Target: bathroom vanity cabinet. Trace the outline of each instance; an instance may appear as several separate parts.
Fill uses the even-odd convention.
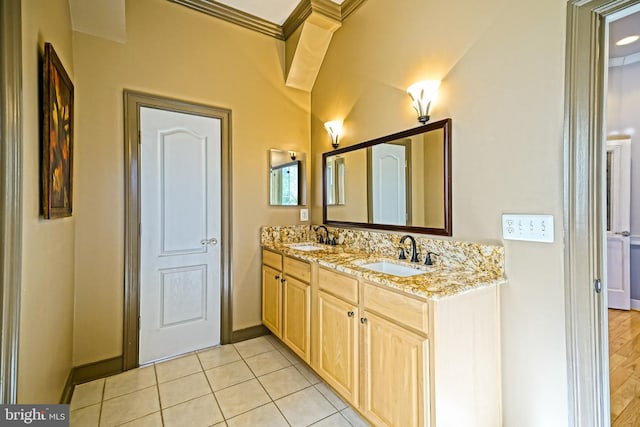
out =
[[[312,365],[324,380],[376,425],[387,426],[419,426],[428,425],[424,420],[429,420],[428,405],[425,399],[428,395],[428,340],[426,334],[426,318],[427,308],[425,302],[385,290],[352,277],[320,267],[318,277],[317,306],[313,320],[314,343]],[[419,327],[423,333],[416,333],[407,324]]]
[[[295,353],[306,362],[310,363],[310,309],[311,301],[310,278],[310,264],[302,261],[263,249],[262,284],[262,322]]]
[[[314,296],[313,341],[312,366],[328,384],[334,388],[347,401],[354,406],[359,406],[359,340],[358,280],[332,271],[324,268],[319,268],[318,277],[318,289]]]
[[[281,255],[282,269],[278,271],[286,279],[282,284],[282,332],[283,340],[295,353],[309,355],[305,360],[321,378],[375,426],[495,426],[501,424],[500,397],[500,366],[498,286],[490,286],[443,298],[424,298],[313,262],[301,261],[286,255]],[[268,274],[278,273],[269,260],[276,253],[263,249],[263,271],[269,272],[263,279],[263,292],[271,292],[273,296],[263,294],[263,316],[265,325],[277,335],[277,330],[266,320],[275,316],[269,304],[278,299]],[[301,352],[300,342],[306,342],[305,352]]]

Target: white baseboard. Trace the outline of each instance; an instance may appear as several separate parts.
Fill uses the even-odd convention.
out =
[[[631,309],[636,310],[640,310],[640,300],[636,299],[631,299]]]

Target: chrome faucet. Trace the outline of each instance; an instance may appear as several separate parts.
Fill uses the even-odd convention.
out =
[[[400,243],[401,244],[400,253],[399,259],[406,259],[406,257],[404,253],[404,243],[407,238],[410,239],[412,247],[411,262],[418,263],[419,261],[417,250],[417,245],[415,240],[412,236],[408,235],[406,235],[401,238]]]
[[[318,233],[319,237],[319,243],[323,244],[324,243],[328,244],[332,243],[330,241],[329,232],[326,226],[324,225],[319,225],[314,228],[314,232],[315,231]],[[320,229],[324,229],[326,238],[323,238],[319,231]]]

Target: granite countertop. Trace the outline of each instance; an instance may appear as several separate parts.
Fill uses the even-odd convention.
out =
[[[305,261],[314,263],[367,280],[374,283],[390,287],[425,299],[436,300],[461,294],[481,288],[495,286],[506,283],[506,279],[501,272],[490,268],[486,270],[478,270],[470,268],[452,268],[441,263],[431,266],[416,264],[341,246],[320,245],[312,242],[307,244],[323,247],[317,250],[298,250],[290,246],[293,244],[273,243],[263,243],[262,248],[274,250],[288,256]],[[378,272],[364,268],[358,265],[382,260],[424,270],[424,274],[402,277]],[[293,245],[305,244],[298,242]],[[446,253],[441,255],[446,258]]]

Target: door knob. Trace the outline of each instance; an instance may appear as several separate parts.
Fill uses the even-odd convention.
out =
[[[621,235],[625,237],[629,237],[631,234],[630,232],[625,230],[626,231],[619,232],[615,232],[616,235]]]
[[[204,246],[208,244],[208,241],[205,239],[204,239],[200,241],[200,244]]]
[[[212,246],[218,245],[217,244],[218,242],[216,238],[212,238],[208,240],[208,244]]]

